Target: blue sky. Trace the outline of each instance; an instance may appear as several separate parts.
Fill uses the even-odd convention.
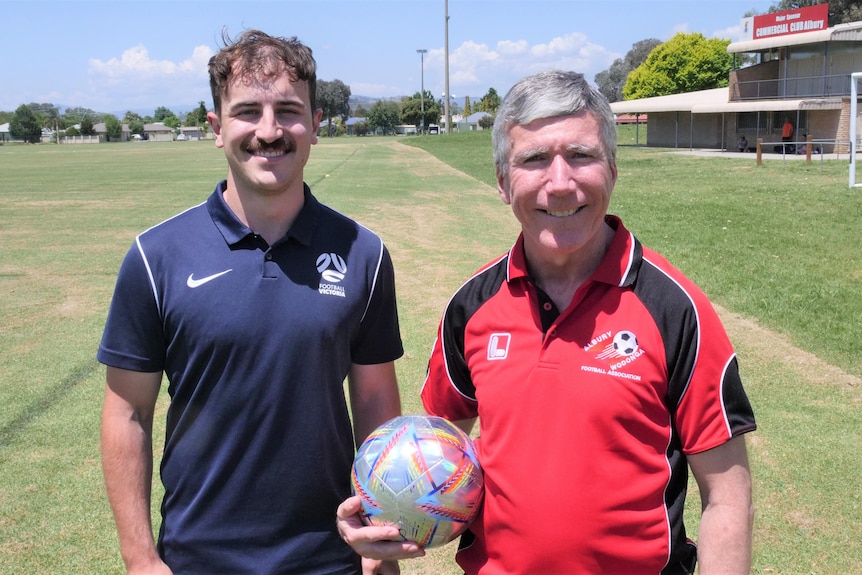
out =
[[[206,69],[207,60],[218,48],[223,27],[232,35],[253,27],[274,35],[298,37],[314,50],[320,80],[342,80],[356,96],[389,97],[414,94],[421,88],[423,67],[417,49],[428,49],[424,57],[424,86],[439,98],[444,92],[445,0],[271,0],[267,1],[219,0],[0,0],[0,35],[3,39],[0,63],[0,110],[11,111],[23,103],[49,102],[59,106],[79,106],[122,115],[126,109],[151,113],[160,105],[179,113],[195,108],[200,100],[211,106]],[[764,14],[774,2],[749,0],[448,0],[448,23],[450,91],[462,106],[464,96],[481,97],[492,87],[502,96],[518,78],[533,72],[554,67],[583,72],[590,81],[641,39],[667,40],[679,31],[737,40],[741,17],[749,10]]]

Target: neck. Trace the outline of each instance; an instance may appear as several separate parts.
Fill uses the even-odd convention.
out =
[[[592,242],[574,253],[540,258],[531,257],[530,253],[526,254],[531,277],[537,286],[543,290],[552,300],[560,311],[567,308],[575,293],[590,277],[598,267],[611,245],[614,235],[614,230],[605,224]]]
[[[268,244],[272,245],[284,236],[290,228],[304,204],[304,186],[300,186],[298,190],[286,190],[279,192],[262,193],[258,192],[253,193],[243,192],[229,176],[224,193],[224,198],[226,203],[238,218],[243,223],[266,240]]]

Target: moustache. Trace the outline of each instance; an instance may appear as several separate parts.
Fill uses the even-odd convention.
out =
[[[284,139],[280,139],[270,142],[263,141],[255,138],[246,146],[246,150],[250,153],[275,152],[282,153],[289,153],[294,151],[295,147],[292,142]]]

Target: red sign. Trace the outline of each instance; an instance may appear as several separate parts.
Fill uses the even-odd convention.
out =
[[[803,7],[796,9],[755,16],[753,27],[753,40],[827,29],[829,4],[821,4],[815,6]]]

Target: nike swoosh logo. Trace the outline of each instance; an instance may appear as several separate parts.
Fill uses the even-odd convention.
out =
[[[187,283],[188,288],[196,288],[201,286],[207,283],[232,271],[232,269],[227,269],[227,270],[205,277],[199,279],[195,279],[193,273],[188,276]]]

